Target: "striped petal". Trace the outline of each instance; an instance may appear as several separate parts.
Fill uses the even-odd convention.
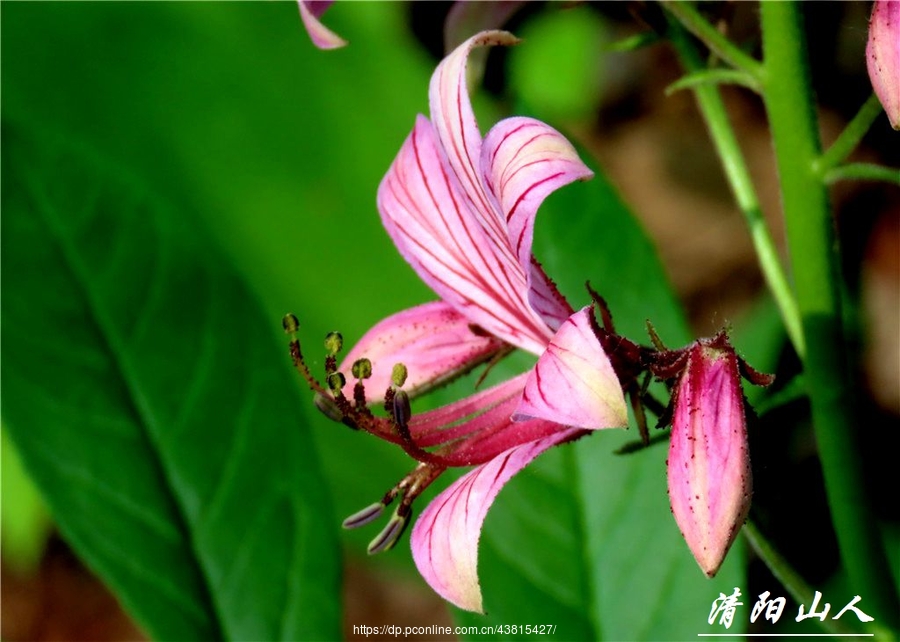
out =
[[[477,211],[471,200],[466,198],[459,178],[450,168],[429,121],[421,115],[379,187],[378,206],[386,229],[400,252],[423,280],[443,299],[461,314],[491,334],[515,346],[539,354],[552,336],[552,331],[528,302],[528,289],[526,276],[508,245],[505,229],[501,238],[484,228],[484,212]]]
[[[513,418],[539,418],[571,426],[589,429],[627,426],[627,410],[620,383],[605,352],[594,334],[589,305],[571,316],[560,328],[528,377],[521,402]]]
[[[576,437],[581,431],[567,430],[543,439],[512,448],[489,462],[473,470],[455,482],[434,499],[417,520],[411,536],[412,554],[419,571],[432,588],[445,599],[465,610],[483,612],[482,596],[477,574],[477,550],[484,519],[498,492],[509,479],[541,453],[553,446]]]
[[[486,136],[482,150],[481,164],[488,193],[503,215],[508,229],[509,243],[523,270],[529,277],[529,293],[531,305],[556,329],[573,312],[539,269],[532,262],[532,247],[534,223],[538,208],[546,197],[558,188],[577,180],[587,180],[594,174],[580,159],[572,144],[555,129],[535,119],[515,116],[497,123]]]
[[[381,321],[367,332],[345,357],[339,369],[348,376],[353,362],[364,357],[372,362],[372,376],[365,381],[369,402],[379,400],[390,385],[393,366],[398,363],[406,365],[408,376],[404,388],[411,397],[440,385],[489,359],[501,349],[503,344],[495,338],[474,332],[468,320],[442,301],[425,304],[400,312]],[[352,388],[353,382],[348,380],[346,386]]]
[[[331,49],[343,47],[349,43],[345,40],[324,26],[317,18],[332,4],[334,0],[298,0],[300,15],[314,45],[321,49]]]

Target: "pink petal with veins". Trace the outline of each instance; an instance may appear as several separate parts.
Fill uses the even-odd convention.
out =
[[[409,373],[403,388],[411,397],[440,385],[489,359],[501,349],[503,344],[497,338],[474,332],[469,321],[444,302],[431,302],[397,313],[381,321],[368,331],[343,359],[339,369],[347,378],[345,394],[355,385],[350,374],[353,362],[364,357],[372,362],[372,376],[364,381],[369,402],[383,400],[385,392],[390,385],[393,365],[403,363]]]
[[[500,339],[538,355],[554,334],[541,317],[529,304],[527,278],[511,251],[504,231],[498,244],[496,234],[488,234],[482,224],[483,217],[463,194],[458,178],[449,168],[436,139],[431,122],[420,116],[412,133],[405,142],[379,187],[378,206],[386,229],[400,252],[423,280],[443,299],[469,320]]]
[[[900,129],[900,0],[875,0],[870,19],[866,52],[868,73],[873,87],[894,129]]]
[[[342,47],[348,44],[345,40],[324,26],[317,18],[334,2],[322,0],[298,0],[300,15],[314,45],[321,49],[333,49]]]
[[[575,427],[591,429],[627,426],[627,409],[620,383],[607,356],[593,332],[589,305],[573,315],[562,325],[545,352],[541,355],[526,383],[521,402],[513,418],[539,418]]]
[[[483,612],[482,596],[477,574],[477,550],[484,519],[498,492],[509,479],[541,453],[555,445],[576,437],[582,431],[568,430],[540,440],[515,447],[467,474],[455,482],[432,501],[415,523],[411,538],[412,554],[419,571],[432,588],[445,599],[465,610]]]

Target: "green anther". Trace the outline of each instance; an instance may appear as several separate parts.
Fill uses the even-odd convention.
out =
[[[352,363],[351,372],[354,378],[359,379],[366,379],[372,376],[372,368],[371,361],[366,358],[362,358]]]
[[[286,333],[291,334],[297,332],[299,328],[299,322],[296,316],[291,313],[287,313],[283,318],[283,328]]]
[[[327,383],[331,391],[336,393],[341,390],[344,386],[346,381],[344,376],[341,372],[336,372],[329,375],[327,379]]]
[[[402,363],[398,363],[393,366],[391,378],[393,384],[398,387],[402,387],[407,379],[408,373],[406,366]]]
[[[329,332],[325,339],[324,344],[326,350],[329,355],[335,355],[341,351],[343,343],[342,335],[338,332]]]

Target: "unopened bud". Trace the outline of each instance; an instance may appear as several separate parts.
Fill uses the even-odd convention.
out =
[[[895,0],[875,0],[870,18],[866,54],[868,71],[871,83],[894,129],[900,131],[900,3]]]
[[[669,454],[667,463],[669,499],[674,517],[691,551],[704,573],[710,577],[715,575],[737,535],[749,511],[752,485],[743,394],[741,386],[738,356],[722,332],[714,338],[697,341],[685,349],[688,359],[673,391],[673,412]]]
[[[366,358],[361,358],[354,362],[351,367],[351,372],[354,378],[359,379],[366,379],[372,376],[372,365],[370,360]]]
[[[408,374],[406,366],[402,363],[398,363],[393,366],[391,378],[393,385],[398,387],[402,387],[406,381]]]
[[[338,332],[331,332],[326,335],[324,343],[325,348],[328,354],[333,356],[342,350],[343,342],[342,335]]]

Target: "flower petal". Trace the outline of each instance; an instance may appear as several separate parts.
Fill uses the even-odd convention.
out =
[[[434,499],[417,520],[411,536],[412,554],[419,571],[432,588],[445,599],[465,610],[483,612],[481,591],[477,575],[477,550],[484,519],[499,490],[509,479],[541,453],[553,446],[577,436],[581,431],[568,430],[546,438],[512,448],[489,462],[473,470],[455,482]]]
[[[522,400],[513,418],[539,418],[571,426],[591,429],[627,426],[627,409],[620,383],[605,352],[594,334],[589,305],[573,315],[562,325],[545,352],[541,356],[526,383]]]
[[[317,18],[332,4],[334,0],[298,0],[299,9],[301,18],[315,46],[321,49],[331,49],[343,47],[349,43],[324,26]]]
[[[438,409],[413,416],[409,422],[410,433],[417,446],[424,448],[442,445],[441,454],[442,462],[449,466],[470,466],[484,463],[515,446],[553,435],[568,428],[556,423],[543,420],[513,421],[512,414],[520,402],[523,388],[528,372],[490,388]]]
[[[378,205],[385,227],[400,252],[429,286],[460,313],[489,333],[520,348],[540,354],[552,336],[552,331],[528,302],[527,277],[510,249],[505,231],[500,237],[485,230],[483,217],[464,196],[458,178],[448,167],[430,122],[420,116],[378,189]]]
[[[868,72],[873,87],[894,129],[900,129],[900,3],[896,0],[876,0],[873,5],[869,26],[868,38],[866,51]]]
[[[573,312],[545,276],[532,262],[532,247],[534,223],[538,208],[546,197],[558,188],[577,180],[587,180],[594,174],[580,159],[572,144],[555,129],[535,119],[523,117],[512,117],[497,123],[486,136],[482,150],[481,166],[485,171],[484,179],[488,192],[503,214],[508,228],[509,242],[524,272],[529,275],[530,301],[533,307],[541,313],[553,328],[557,328]]]
[[[474,332],[468,320],[443,302],[432,302],[415,307],[390,316],[372,327],[348,353],[339,368],[348,378],[347,386],[352,388],[353,382],[349,380],[350,366],[358,359],[366,357],[372,362],[372,376],[364,381],[370,402],[381,399],[390,385],[393,366],[399,362],[406,366],[409,375],[403,389],[411,396],[422,393],[468,371],[475,366],[488,360],[502,348],[503,344],[495,338]]]

